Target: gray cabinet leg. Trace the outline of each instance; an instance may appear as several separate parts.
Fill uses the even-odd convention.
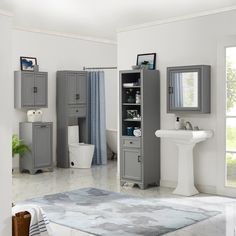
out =
[[[31,175],[35,175],[37,171],[38,170],[29,170],[29,171]]]
[[[139,188],[143,190],[147,188],[147,185],[145,184],[136,184],[140,187]]]

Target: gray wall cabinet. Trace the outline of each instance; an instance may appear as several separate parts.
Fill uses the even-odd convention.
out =
[[[80,142],[88,142],[88,138],[87,105],[87,72],[83,71],[58,71],[57,74],[57,166],[63,168],[69,168],[69,161],[68,138],[68,125],[79,125],[79,136]]]
[[[20,171],[28,170],[31,174],[35,174],[39,170],[45,169],[46,168],[52,171],[53,169],[52,140],[53,132],[52,134],[53,124],[50,122],[21,122],[20,125],[20,137],[24,142],[26,144],[31,148],[31,152],[24,155],[20,157]]]
[[[160,139],[156,138],[154,133],[158,129],[160,129],[160,85],[159,72],[155,70],[130,70],[126,71],[120,71],[120,180],[121,186],[127,182],[130,182],[139,185],[141,189],[145,189],[149,185],[159,185],[160,179]],[[140,128],[142,133],[141,137],[136,137],[129,133],[129,129],[136,128]],[[141,95],[141,101],[136,103],[135,98],[137,93]],[[132,88],[129,84],[133,84]]]
[[[15,82],[14,91],[14,107],[19,109],[24,108],[46,108],[48,105],[48,73],[46,72],[33,72],[19,71],[15,71],[14,76],[14,84]]]

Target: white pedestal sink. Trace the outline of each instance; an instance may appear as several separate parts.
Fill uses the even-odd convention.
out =
[[[166,138],[170,140],[176,144],[178,148],[178,183],[176,188],[173,193],[176,194],[186,196],[191,196],[199,193],[197,189],[195,188],[194,183],[193,160],[193,149],[196,143],[204,141],[209,138],[212,137],[213,133],[211,130],[157,130],[155,133],[156,136],[162,138]]]

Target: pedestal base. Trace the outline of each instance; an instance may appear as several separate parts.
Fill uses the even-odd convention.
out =
[[[195,188],[194,183],[193,159],[193,149],[195,145],[195,143],[191,144],[183,144],[178,142],[176,144],[178,148],[178,155],[179,153],[178,160],[178,183],[176,188],[173,193],[174,194],[186,196],[190,196],[195,195],[199,193],[197,189]]]
[[[199,194],[199,192],[195,187],[195,186],[190,187],[186,188],[179,186],[177,186],[175,190],[174,189],[173,194],[185,196],[192,196],[198,194]]]

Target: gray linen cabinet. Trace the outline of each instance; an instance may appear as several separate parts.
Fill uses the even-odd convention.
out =
[[[159,185],[160,179],[160,139],[154,136],[155,131],[160,128],[160,86],[159,71],[155,70],[129,70],[125,71],[120,71],[120,182],[123,186],[127,181],[139,185],[140,189],[144,189],[149,185]],[[134,137],[132,130],[136,128],[141,129],[141,137]],[[140,98],[139,101],[135,101],[136,94],[140,94]]]
[[[63,168],[69,168],[69,160],[68,137],[68,126],[73,125],[79,125],[79,141],[87,143],[88,141],[88,133],[87,110],[87,72],[83,71],[58,71],[57,74],[57,131],[57,166]]]
[[[14,97],[14,107],[19,109],[24,108],[30,109],[31,108],[44,108],[48,107],[48,73],[46,72],[37,72],[19,71],[15,71],[14,76],[14,84],[15,82],[14,91],[15,96]]]
[[[52,138],[53,134],[52,132],[53,126],[52,122],[21,122],[20,125],[20,139],[31,148],[31,152],[21,156],[20,159],[20,171],[28,170],[31,174],[35,174],[39,170],[47,169],[51,171],[53,170],[53,165],[52,142],[53,144]]]

